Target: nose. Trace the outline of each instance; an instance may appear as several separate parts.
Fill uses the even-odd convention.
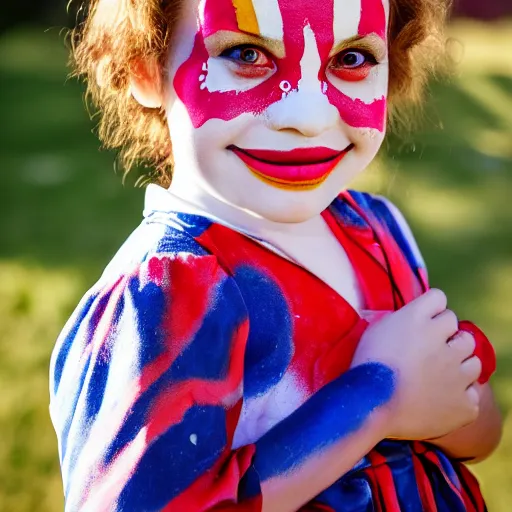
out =
[[[296,131],[307,137],[315,137],[326,131],[335,127],[339,121],[339,114],[337,109],[331,104],[326,96],[321,90],[321,84],[317,82],[317,87],[313,88],[307,87],[300,88],[289,93],[284,98],[270,106],[266,112],[266,119],[268,124],[271,129],[279,131],[284,130],[291,130]]]
[[[293,130],[307,137],[314,137],[336,126],[339,121],[339,112],[329,101],[325,93],[326,83],[319,80],[319,71],[322,65],[322,60],[315,36],[310,26],[308,24],[304,29],[304,52],[300,62],[301,77],[295,88],[291,91],[291,84],[285,80],[281,82],[280,87],[284,91],[283,98],[270,106],[265,113],[270,128],[277,131],[286,130]]]

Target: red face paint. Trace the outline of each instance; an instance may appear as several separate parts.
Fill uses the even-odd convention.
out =
[[[315,36],[321,61],[320,69],[314,71],[320,92],[326,95],[330,103],[336,107],[341,117],[348,125],[359,128],[373,128],[383,132],[387,102],[383,96],[368,104],[359,99],[353,99],[344,94],[327,79],[326,72],[330,59],[329,55],[335,43],[333,34],[334,0],[325,0],[321,2],[314,0],[278,0],[283,23],[285,58],[275,58],[276,69],[273,75],[261,83],[245,91],[228,90],[224,92],[212,91],[201,85],[200,76],[207,73],[206,65],[209,56],[204,43],[205,38],[221,30],[227,30],[240,33],[236,19],[236,13],[231,0],[205,0],[200,27],[195,39],[191,56],[178,68],[174,81],[176,93],[187,109],[196,129],[212,118],[229,121],[244,113],[261,114],[271,105],[283,99],[283,91],[280,86],[284,81],[288,83],[291,91],[298,91],[301,75],[300,62],[305,49],[304,28],[309,25]],[[361,15],[358,32],[362,36],[375,33],[385,40],[386,21],[382,0],[361,0]]]
[[[381,0],[361,0],[361,17],[358,30],[358,34],[362,36],[368,35],[374,33],[386,41],[386,16],[383,4]]]

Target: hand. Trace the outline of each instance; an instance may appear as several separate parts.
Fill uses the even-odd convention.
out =
[[[481,370],[481,361],[472,355],[475,348],[475,341],[469,333],[459,332],[457,318],[453,312],[446,309],[447,301],[445,294],[441,290],[432,289],[399,310],[385,317],[369,327],[363,336],[354,357],[352,367],[368,361],[379,361],[396,371],[396,385],[394,397],[386,408],[386,437],[416,440],[438,437],[469,424],[477,418],[479,410],[479,396],[473,384],[479,377]]]

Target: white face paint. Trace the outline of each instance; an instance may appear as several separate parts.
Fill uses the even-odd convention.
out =
[[[265,218],[282,222],[299,222],[320,213],[358,172],[365,168],[377,152],[384,134],[387,85],[386,15],[389,0],[328,0],[320,4],[313,0],[200,0],[191,0],[178,24],[175,41],[170,58],[169,95],[167,110],[175,161],[175,170],[171,190],[186,200],[206,194]]]
[[[252,7],[253,7],[259,28],[259,32],[261,36],[279,40],[283,40],[283,22],[279,5],[278,0],[260,0],[252,2]]]

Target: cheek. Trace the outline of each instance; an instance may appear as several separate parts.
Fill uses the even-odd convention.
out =
[[[342,120],[350,126],[356,128],[364,128],[375,129],[382,133],[385,127],[387,111],[387,101],[388,67],[386,63],[371,67],[365,66],[356,70],[338,70],[329,76],[329,83],[326,93],[331,104],[336,107]]]
[[[370,103],[366,103],[362,100],[358,98],[354,99],[346,95],[332,85],[328,87],[327,96],[331,104],[336,107],[342,120],[351,127],[375,129],[380,132],[384,132],[387,108],[387,101],[385,96],[375,100]]]
[[[254,122],[254,116],[250,114],[242,114],[234,119],[225,121],[217,118],[208,119],[203,125],[196,127],[192,124],[188,108],[176,97],[169,106],[167,118],[171,140],[173,141],[173,153],[176,167],[185,168],[190,167],[191,161],[201,164],[197,167],[204,170],[209,168],[212,161],[221,163],[225,166],[225,157],[231,156],[231,151],[226,151],[227,147],[240,137],[240,133],[245,133],[248,129],[249,125]]]
[[[356,153],[364,168],[374,159],[380,148],[384,139],[386,131],[386,124],[384,121],[384,126],[382,130],[361,128],[357,129],[352,129],[351,138],[354,142],[358,151]]]

